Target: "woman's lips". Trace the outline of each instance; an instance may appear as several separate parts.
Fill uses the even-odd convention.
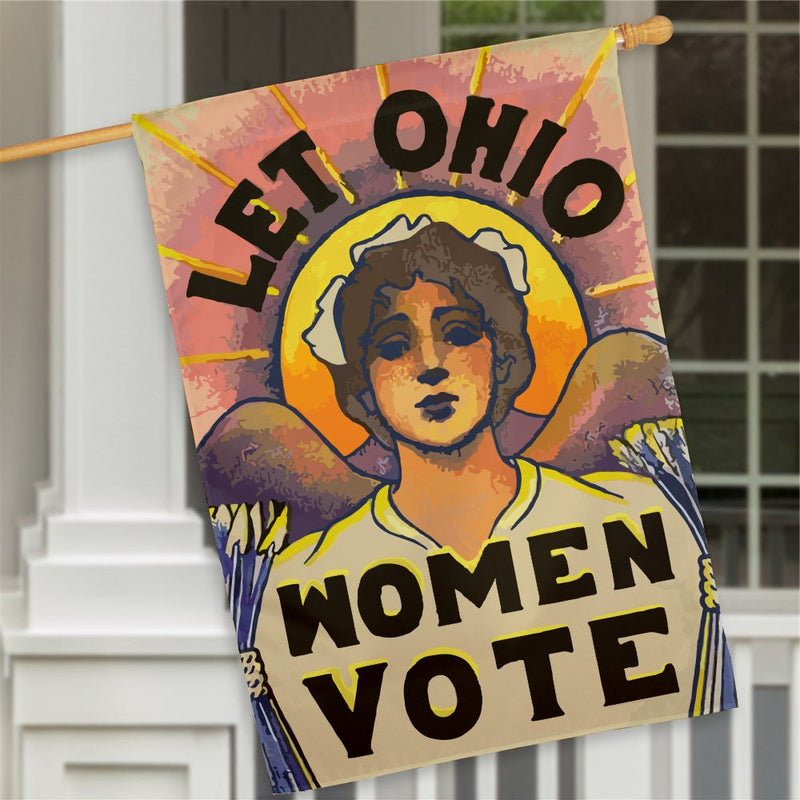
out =
[[[443,392],[433,395],[428,395],[415,406],[421,409],[423,418],[429,421],[441,422],[452,416],[455,411],[453,404],[460,399],[455,395]]]

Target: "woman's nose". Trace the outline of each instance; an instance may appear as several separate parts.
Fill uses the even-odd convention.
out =
[[[419,361],[420,372],[424,372],[441,367],[442,362],[441,355],[438,351],[434,337],[430,335],[422,335],[418,341],[418,350],[417,357]]]
[[[418,376],[417,381],[426,385],[434,386],[449,376],[449,372],[447,370],[441,367],[436,367],[431,369],[427,369]]]

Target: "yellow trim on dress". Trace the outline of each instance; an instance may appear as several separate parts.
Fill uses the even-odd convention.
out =
[[[515,526],[530,509],[538,493],[541,481],[540,468],[537,464],[526,459],[518,458],[514,461],[518,474],[518,485],[517,492],[513,500],[501,514],[495,524],[492,534],[499,529],[509,529]]]
[[[620,497],[607,488],[595,484],[604,480],[626,480],[630,478],[639,478],[629,473],[619,472],[598,472],[583,476],[579,479],[553,469],[541,466],[542,476],[595,497],[623,505],[629,505],[628,500]]]
[[[305,563],[310,564],[319,559],[323,554],[327,552],[341,533],[352,525],[361,521],[369,512],[370,500],[368,499],[356,510],[321,533],[322,538],[318,545],[318,549],[314,550]]]
[[[404,519],[395,507],[391,500],[389,485],[384,485],[375,493],[372,506],[373,514],[380,527],[391,533],[399,535],[418,543],[427,549],[434,549],[440,546],[436,540],[421,531]]]
[[[290,544],[275,556],[274,563],[275,566],[296,557],[308,548],[316,546],[322,534],[322,530],[307,535]]]

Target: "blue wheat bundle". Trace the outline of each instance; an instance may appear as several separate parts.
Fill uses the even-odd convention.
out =
[[[287,533],[289,508],[285,504],[269,501],[265,515],[263,503],[222,505],[210,510],[216,544],[221,563],[240,654],[261,744],[274,786],[279,792],[299,791],[319,785],[303,757],[298,743],[282,712],[268,681],[266,672],[260,653],[255,646],[256,631],[263,597],[275,555]]]
[[[721,629],[715,583],[685,439],[682,420],[678,417],[637,423],[626,428],[621,437],[610,442],[612,451],[619,463],[627,470],[650,477],[661,490],[687,523],[699,547],[698,565],[699,577],[698,586],[701,611],[692,694],[688,716],[696,716],[736,706],[736,695],[730,658],[724,634]]]
[[[621,437],[610,441],[611,450],[619,463],[626,469],[652,478],[689,526],[703,555],[707,555],[707,546],[682,423],[681,418],[669,418],[633,424],[625,429]]]

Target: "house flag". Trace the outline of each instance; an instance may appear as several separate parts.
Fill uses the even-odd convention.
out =
[[[594,731],[710,713],[736,706],[733,677],[660,316],[618,79],[614,30],[600,29],[420,58],[235,93],[133,117],[207,502],[257,728],[274,792],[295,791]]]

